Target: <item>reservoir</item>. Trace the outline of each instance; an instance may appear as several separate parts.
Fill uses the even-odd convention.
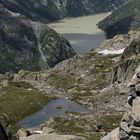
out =
[[[83,53],[95,48],[99,47],[104,40],[106,39],[106,36],[103,30],[98,29],[97,24],[102,20],[111,14],[112,13],[108,12],[106,13],[99,14],[93,15],[80,17],[74,18],[70,18],[64,19],[54,23],[48,24],[48,26],[52,28],[57,32],[63,35],[66,39],[70,41],[71,44],[74,49],[78,54]]]

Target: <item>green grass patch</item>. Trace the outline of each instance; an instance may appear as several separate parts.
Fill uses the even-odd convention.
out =
[[[55,118],[55,124],[54,122],[53,127],[58,133],[69,134],[76,135],[80,133],[80,134],[84,134],[84,130],[83,127],[77,126],[76,124],[76,120],[72,119],[74,120],[69,120],[58,117]]]
[[[97,119],[100,123],[101,125],[102,123],[103,129],[105,132],[109,132],[118,127],[119,127],[121,120],[123,116],[123,114],[121,113],[117,114],[114,114],[101,116],[101,117]]]
[[[48,82],[50,85],[55,87],[59,89],[60,88],[65,89],[63,90],[67,90],[73,87],[75,83],[75,78],[69,74],[62,73],[60,72],[55,71],[51,73],[49,78]]]
[[[42,94],[37,90],[33,88],[28,84],[22,82],[17,83],[15,82],[13,83],[9,83],[9,86],[1,89],[0,92],[0,121],[4,123],[8,127],[14,127],[17,122],[18,121],[29,115],[38,111],[45,105],[54,98],[50,97],[48,97]]]

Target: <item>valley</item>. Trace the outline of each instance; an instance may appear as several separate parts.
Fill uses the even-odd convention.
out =
[[[140,4],[139,0],[53,0],[23,0],[0,0],[0,93],[0,140],[44,140],[48,139],[53,140],[140,140],[140,112],[139,110],[140,102],[140,37],[139,8]]]
[[[94,49],[100,46],[103,41],[105,40],[106,36],[104,32],[105,31],[100,30],[97,25],[98,23],[99,22],[112,13],[108,12],[107,13],[103,13],[95,15],[86,16],[74,18],[69,18],[61,20],[58,22],[54,22],[47,25],[56,31],[61,34],[68,40],[69,40],[74,50],[79,54],[79,53],[83,53],[88,51],[92,49]]]

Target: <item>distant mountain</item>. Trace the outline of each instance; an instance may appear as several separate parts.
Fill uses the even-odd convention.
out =
[[[46,26],[46,23],[68,16],[80,16],[88,14],[104,12],[113,10],[119,7],[124,4],[128,0],[69,0],[0,0],[0,74],[9,71],[18,71],[21,69],[35,71],[48,68],[48,67],[52,67],[56,64],[68,58],[73,57],[75,53],[71,46],[69,42],[60,35],[53,30]]]
[[[97,13],[104,12],[112,11],[112,10],[116,9],[122,5],[129,0],[23,0],[25,1],[19,0],[0,0],[0,3],[4,5],[5,7],[11,11],[18,13],[20,13],[33,20],[40,20],[44,22],[56,20],[67,16],[80,16],[84,15]]]
[[[11,11],[22,14],[23,15],[33,20],[40,20],[45,22],[48,21],[56,20],[60,18],[60,14],[58,9],[54,3],[53,1],[49,0],[0,0],[0,3],[5,7]]]
[[[105,30],[109,38],[110,37],[111,37],[117,34],[124,33],[128,33],[129,30],[134,29],[139,29],[140,27],[140,0],[131,0],[131,1],[122,7],[117,10],[116,10],[108,17],[99,23],[99,27],[104,30]]]
[[[129,0],[65,0],[67,1],[66,3],[66,7],[67,15],[70,16],[77,16],[89,14],[93,14],[97,13],[106,12],[112,11],[116,9],[124,4]]]

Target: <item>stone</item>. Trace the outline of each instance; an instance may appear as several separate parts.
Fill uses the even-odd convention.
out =
[[[130,110],[128,111],[124,114],[124,115],[122,119],[122,122],[125,122],[130,123],[131,121],[131,110]]]
[[[42,134],[47,134],[54,133],[56,131],[54,129],[47,127],[43,127],[42,132],[44,133]]]
[[[133,134],[140,134],[140,127],[130,126],[131,132]]]
[[[0,74],[0,81],[4,80],[5,78],[6,77],[2,74]]]
[[[135,85],[135,87],[137,95],[139,95],[140,97],[140,83],[139,83]]]
[[[136,92],[135,87],[130,87],[129,86],[127,95],[130,96],[137,97],[137,96]]]
[[[132,111],[132,116],[133,120],[139,124],[140,124],[140,97],[138,97],[133,100]]]
[[[119,132],[119,128],[117,128],[115,129],[106,136],[101,139],[102,140],[119,140],[119,136],[118,138]]]
[[[134,99],[136,98],[133,96],[129,96],[127,100],[128,105],[132,106],[133,102],[133,98]]]
[[[132,132],[131,131],[130,127],[129,129],[129,124],[125,122],[121,122],[121,126],[120,124],[121,129],[128,133]]]
[[[18,130],[17,135],[18,138],[22,137],[26,137],[30,135],[30,132],[27,130],[23,128],[22,128]]]
[[[2,87],[7,87],[8,85],[8,80],[3,80],[1,83]]]
[[[140,79],[140,72],[139,72],[136,74],[138,79]]]
[[[6,72],[5,75],[5,77],[6,79],[11,81],[11,79],[12,81],[14,77],[14,73],[10,72]]]
[[[75,94],[80,92],[76,89],[76,87],[73,88],[68,90],[68,93]]]
[[[119,140],[128,140],[129,138],[129,136],[124,130],[120,129],[119,130]]]
[[[133,136],[130,136],[129,140],[139,140],[137,137],[132,135]]]

